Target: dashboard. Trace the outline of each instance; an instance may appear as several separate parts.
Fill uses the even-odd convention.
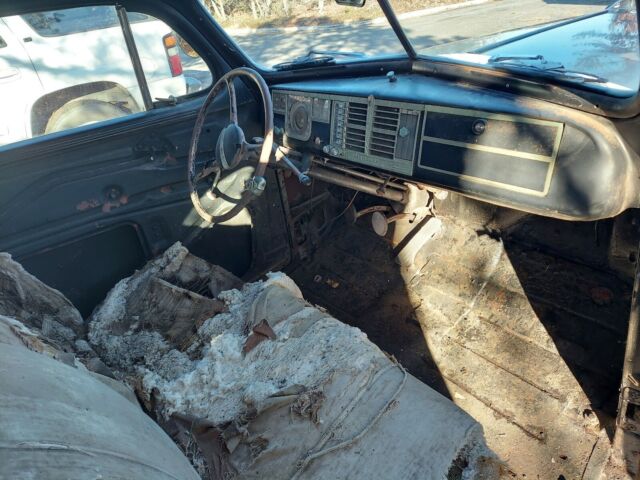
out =
[[[272,87],[275,126],[283,144],[304,153],[308,152],[328,160],[454,191],[497,204],[544,215],[570,219],[590,219],[611,217],[632,206],[637,206],[638,190],[637,160],[612,123],[606,119],[539,100],[454,83],[418,75],[381,76],[356,79],[300,82]],[[612,192],[611,185],[619,186]]]

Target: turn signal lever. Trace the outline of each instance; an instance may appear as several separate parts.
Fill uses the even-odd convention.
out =
[[[304,172],[307,172],[311,164],[311,158],[303,154],[302,167],[298,166],[295,161],[289,158],[281,147],[274,142],[272,148],[276,165],[280,164],[293,173],[301,184],[307,186],[311,185],[312,179]],[[263,138],[257,137],[252,139],[257,147],[262,144]]]
[[[301,172],[294,162],[290,159],[287,156],[278,146],[274,144],[275,155],[276,163],[281,162],[285,165],[284,166],[294,173],[297,177],[299,182],[303,185],[307,186],[311,185],[312,181],[310,177],[305,173]]]

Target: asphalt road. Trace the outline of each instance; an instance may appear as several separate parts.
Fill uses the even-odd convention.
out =
[[[400,22],[419,52],[432,54],[443,53],[463,52],[477,44],[479,38],[557,21],[599,11],[610,2],[606,0],[491,0],[484,4],[469,6],[438,13],[407,18]],[[401,53],[403,49],[386,21],[357,24],[303,28],[293,31],[282,29],[272,29],[253,31],[228,31],[238,44],[258,63],[269,65],[289,60],[306,53],[309,49],[359,51],[369,55]]]

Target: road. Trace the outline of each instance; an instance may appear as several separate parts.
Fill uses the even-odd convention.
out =
[[[482,37],[557,21],[599,11],[610,2],[603,0],[491,0],[484,4],[468,6],[438,13],[407,18],[400,22],[419,52],[430,54],[464,52]],[[357,24],[303,28],[293,31],[272,28],[260,31],[228,31],[238,44],[256,61],[264,65],[271,65],[303,55],[311,48],[326,50],[343,50],[364,52],[370,55],[402,53],[403,49],[386,21]]]

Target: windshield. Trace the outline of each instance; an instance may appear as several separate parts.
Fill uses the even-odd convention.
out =
[[[402,46],[375,0],[369,1],[361,8],[339,6],[332,0],[237,0],[231,3],[220,0],[201,0],[216,20],[254,62],[264,67],[272,67],[280,63],[289,62],[313,52],[312,56],[329,53],[339,62],[364,56],[371,57],[406,54]]]
[[[568,77],[583,82],[599,84],[610,90],[637,92],[640,81],[638,29],[635,0],[623,0],[615,2],[603,0],[478,0],[458,2],[452,1],[448,5],[428,12],[414,12],[400,15],[400,23],[417,52],[426,56],[443,56],[454,59],[501,68],[514,69],[522,68],[544,73]],[[402,0],[390,0],[395,9],[401,9],[406,2]]]
[[[556,77],[623,94],[637,92],[640,84],[640,53],[635,0],[621,0],[614,2],[604,0],[389,0],[410,42],[419,56],[480,65]],[[202,0],[214,17],[254,61],[264,67],[281,68],[283,62],[309,64],[310,58],[331,57],[332,62],[406,54],[376,0],[368,0],[363,8],[340,6],[329,0],[236,0],[232,3],[221,0]]]

